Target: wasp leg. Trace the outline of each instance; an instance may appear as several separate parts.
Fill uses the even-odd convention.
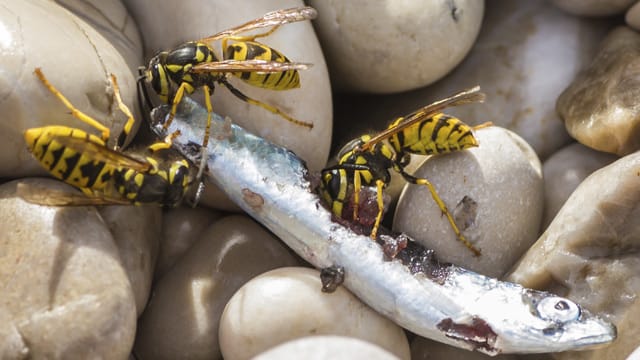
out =
[[[71,115],[77,119],[95,128],[102,132],[102,141],[108,142],[110,135],[110,130],[105,126],[99,122],[88,115],[84,113],[72,105],[70,101],[58,90],[50,83],[43,73],[40,68],[36,68],[34,72],[39,79],[48,89],[54,95],[71,111]]]
[[[231,92],[233,94],[240,99],[250,104],[259,106],[271,112],[280,116],[286,120],[294,124],[312,129],[314,125],[311,123],[306,122],[295,119],[273,106],[254,99],[250,98],[226,81],[222,80],[220,82],[228,88]]]
[[[175,95],[173,97],[171,110],[168,117],[163,126],[163,130],[167,130],[172,122],[177,112],[177,107],[184,95],[185,90],[188,94],[192,93],[194,89],[193,89],[192,85],[186,82],[182,82],[176,91]]]
[[[110,76],[113,88],[116,103],[122,113],[123,112],[127,117],[127,120],[124,126],[117,139],[115,146],[116,149],[120,148],[124,143],[127,137],[130,133],[135,123],[134,117],[130,110],[122,100],[118,84],[115,75],[111,74]]]
[[[423,178],[417,178],[410,175],[403,171],[400,171],[400,173],[406,181],[414,184],[426,186],[429,190],[431,194],[433,199],[436,203],[440,209],[442,213],[446,216],[459,241],[461,241],[467,248],[473,252],[475,256],[479,256],[482,253],[470,243],[459,230],[451,214],[447,208],[444,202],[437,193],[435,188],[427,179]]]
[[[377,191],[376,195],[377,199],[378,211],[375,221],[374,226],[371,232],[370,236],[373,240],[377,240],[377,232],[379,228],[382,218],[384,206],[384,202],[382,193],[385,183],[381,180],[376,180],[376,185]]]

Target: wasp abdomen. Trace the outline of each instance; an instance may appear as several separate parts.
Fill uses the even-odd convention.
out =
[[[296,69],[287,71],[267,73],[261,72],[241,72],[233,73],[233,75],[241,79],[252,86],[274,90],[287,90],[299,87],[300,83],[299,73]],[[266,45],[257,42],[247,41],[236,42],[228,46],[225,50],[224,58],[241,61],[248,60],[255,60],[274,61],[284,63],[289,63],[290,61],[287,57],[278,51]]]

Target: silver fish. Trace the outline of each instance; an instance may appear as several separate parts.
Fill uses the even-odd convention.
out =
[[[418,262],[426,271],[416,271],[398,259],[387,260],[380,244],[335,222],[311,187],[305,163],[289,150],[266,141],[215,115],[207,154],[205,175],[251,216],[268,228],[302,257],[318,268],[337,266],[344,268],[344,285],[363,301],[401,326],[419,335],[454,346],[493,355],[501,353],[534,353],[589,349],[613,341],[617,335],[615,326],[583,309],[571,300],[481,275],[453,265],[439,265],[428,261]],[[201,153],[198,144],[201,140],[207,115],[205,108],[185,97],[168,132],[179,130],[181,134],[173,144],[197,165]],[[167,109],[161,106],[152,113],[156,131],[160,133]]]

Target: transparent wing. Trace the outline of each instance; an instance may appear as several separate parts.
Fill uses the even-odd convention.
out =
[[[125,199],[108,197],[96,194],[90,196],[76,192],[54,189],[47,187],[24,183],[17,184],[17,194],[23,199],[28,202],[40,205],[53,206],[86,206],[109,205],[129,205],[132,203]]]
[[[129,168],[142,172],[147,171],[151,168],[151,165],[145,161],[139,160],[124,153],[112,150],[106,147],[91,141],[85,138],[79,138],[67,136],[55,136],[54,139],[61,144],[75,151],[86,155],[98,161],[103,161],[106,163],[116,167]]]
[[[305,70],[312,66],[311,64],[305,63],[268,61],[264,60],[224,60],[212,62],[201,63],[194,66],[191,71],[195,73],[210,72],[232,73],[233,72],[267,72],[271,73],[276,72],[282,72],[292,70]]]

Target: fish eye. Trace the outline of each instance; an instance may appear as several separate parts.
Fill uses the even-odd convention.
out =
[[[549,320],[557,322],[566,322],[575,320],[579,318],[581,314],[581,309],[577,304],[565,298],[559,297],[548,297],[541,300],[537,305],[537,311],[540,317],[546,320]]]

